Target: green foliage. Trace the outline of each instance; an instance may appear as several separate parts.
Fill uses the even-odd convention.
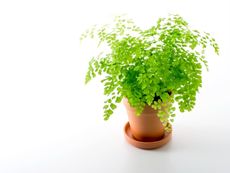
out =
[[[81,40],[87,37],[93,38],[98,40],[98,45],[105,44],[110,48],[110,52],[101,54],[89,62],[89,66],[85,82],[87,83],[93,78],[98,75],[104,76],[102,82],[104,85],[104,94],[109,98],[105,101],[104,110],[104,119],[107,120],[112,115],[117,103],[121,102],[122,98],[126,97],[131,105],[136,109],[138,116],[142,112],[145,105],[149,105],[159,110],[158,116],[166,127],[169,122],[173,122],[175,115],[175,102],[177,102],[180,112],[193,110],[196,100],[196,94],[202,85],[202,68],[203,64],[208,70],[208,65],[205,56],[206,49],[211,46],[217,55],[219,52],[219,48],[214,38],[211,37],[209,33],[202,33],[189,27],[187,22],[183,18],[178,15],[170,15],[166,18],[160,18],[155,25],[145,30],[135,25],[133,21],[120,16],[115,18],[113,25],[106,25],[99,28],[95,26],[91,29],[82,34]]]

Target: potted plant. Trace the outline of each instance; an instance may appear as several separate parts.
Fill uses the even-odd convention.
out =
[[[99,46],[106,46],[104,50],[110,50],[101,53],[97,56],[91,59],[86,76],[86,83],[98,75],[102,75],[102,82],[104,86],[104,93],[107,97],[104,106],[104,119],[108,120],[119,103],[123,100],[127,110],[129,121],[125,126],[125,136],[129,143],[141,148],[154,148],[162,146],[170,140],[172,131],[171,124],[175,117],[175,111],[177,107],[181,112],[192,110],[196,102],[196,95],[199,89],[202,85],[202,67],[208,67],[205,55],[206,49],[211,46],[217,55],[219,52],[219,48],[214,38],[208,33],[191,29],[186,21],[178,15],[170,15],[167,17],[158,19],[156,24],[146,29],[142,29],[136,25],[133,21],[123,16],[116,17],[113,24],[100,27],[95,26],[82,34],[81,40],[87,37],[93,38],[98,40]]]

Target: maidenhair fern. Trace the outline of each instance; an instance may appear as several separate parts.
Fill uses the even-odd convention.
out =
[[[122,98],[126,97],[131,105],[136,109],[137,115],[140,115],[145,105],[151,106],[159,111],[158,115],[161,121],[165,124],[172,122],[175,115],[175,102],[177,102],[180,112],[191,111],[195,105],[197,92],[202,85],[202,68],[203,64],[208,70],[208,65],[205,56],[206,49],[211,46],[217,55],[219,52],[219,48],[214,38],[211,37],[209,33],[198,31],[190,28],[188,24],[183,18],[178,15],[170,15],[166,18],[160,18],[155,25],[145,30],[135,25],[133,21],[124,17],[116,17],[112,25],[105,25],[99,28],[96,26],[82,34],[81,40],[88,37],[98,40],[98,45],[105,44],[109,47],[110,52],[100,54],[100,55],[91,59],[85,81],[87,83],[93,78],[99,75],[103,75],[104,94],[109,98],[105,101],[104,110],[104,119],[107,120],[112,115],[117,103],[121,102]]]

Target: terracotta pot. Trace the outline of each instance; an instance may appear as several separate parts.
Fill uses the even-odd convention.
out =
[[[124,97],[123,102],[126,108],[128,115],[129,122],[131,131],[134,138],[141,141],[156,141],[161,139],[164,137],[164,133],[165,133],[163,124],[162,124],[157,115],[157,110],[156,110],[149,106],[145,106],[145,107],[141,115],[139,116],[136,115],[136,110],[132,107],[130,105],[127,99],[125,98]]]

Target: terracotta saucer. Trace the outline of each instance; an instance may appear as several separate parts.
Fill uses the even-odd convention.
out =
[[[170,132],[165,132],[164,136],[161,140],[155,141],[150,141],[146,142],[142,141],[139,141],[132,136],[134,135],[132,135],[129,123],[128,121],[125,125],[124,130],[125,137],[128,142],[129,143],[134,146],[142,149],[153,149],[158,148],[166,144],[167,143],[168,143],[172,136],[172,131]]]

